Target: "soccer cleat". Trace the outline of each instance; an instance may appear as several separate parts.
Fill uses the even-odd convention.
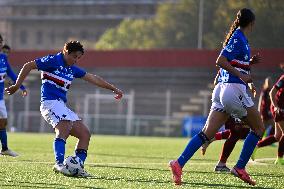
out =
[[[274,164],[279,165],[284,165],[284,159],[280,157],[277,157],[277,158],[274,163]]]
[[[217,172],[230,172],[230,169],[225,165],[216,165],[214,171]]]
[[[84,170],[80,171],[79,172],[76,176],[81,177],[92,177],[92,175],[88,173]]]
[[[256,160],[255,159],[256,153],[258,147],[255,147],[255,148],[251,156],[252,161]]]
[[[256,183],[256,181],[252,180],[249,175],[246,171],[245,169],[241,169],[234,167],[231,169],[231,173],[235,176],[239,178],[245,182],[249,184],[254,186]]]
[[[55,164],[53,167],[53,171],[56,173],[61,173],[66,176],[71,176],[71,174],[69,170],[62,164]]]
[[[171,170],[173,175],[172,176],[173,182],[174,180],[175,185],[181,185],[182,175],[182,168],[179,164],[177,160],[171,160],[169,163],[169,167]]]
[[[8,150],[2,151],[1,150],[1,155],[5,155],[15,157],[19,156],[19,154],[9,149]]]

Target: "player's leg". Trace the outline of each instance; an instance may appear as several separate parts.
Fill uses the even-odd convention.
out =
[[[259,113],[255,107],[256,106],[254,106],[246,108],[247,112],[247,117],[246,115],[245,122],[250,126],[251,130],[245,140],[244,143],[239,159],[237,163],[231,171],[231,173],[238,177],[244,181],[249,183],[250,184],[254,185],[257,183],[256,182],[252,180],[247,172],[246,173],[245,167],[249,160],[255,148],[257,143],[261,138],[261,136],[263,136],[264,131],[264,127]]]
[[[249,129],[247,128],[239,127],[235,128],[237,127],[231,129],[231,134],[224,144],[223,147],[218,164],[215,167],[215,171],[228,172],[230,172],[230,170],[226,165],[227,160],[234,148],[237,141],[243,137],[243,135],[247,135],[249,131]]]
[[[182,169],[187,162],[201,146],[203,144],[206,142],[209,142],[209,139],[213,138],[215,134],[228,118],[228,116],[226,113],[217,111],[211,110],[207,119],[207,121],[203,131],[193,137],[189,142],[183,152],[177,160],[172,160],[169,165],[173,174],[173,177],[175,184],[180,185],[181,181]]]
[[[0,138],[2,146],[1,154],[4,155],[6,155],[14,157],[18,156],[18,154],[10,149],[8,147],[7,131],[6,126],[7,128],[7,112],[4,100],[1,100],[0,103]]]
[[[78,140],[77,144],[75,148],[75,153],[84,163],[85,161],[87,156],[87,152],[91,135],[88,128],[85,126],[81,120],[73,122],[73,126],[71,130],[70,135],[74,136],[74,137],[78,138]]]
[[[72,175],[70,173],[63,164],[65,153],[65,147],[67,138],[69,137],[70,131],[72,127],[72,122],[68,120],[61,120],[55,125],[53,125],[56,135],[55,139],[54,140],[53,147],[56,164],[53,166],[53,171],[61,173],[68,176]]]
[[[83,162],[84,163],[87,157],[87,152],[91,135],[88,128],[83,124],[81,120],[79,120],[73,122],[73,126],[71,130],[70,135],[74,136],[75,137],[79,139],[75,148],[75,153]],[[87,177],[92,176],[84,170],[83,170],[78,173],[78,176]]]
[[[229,129],[225,129],[227,130],[221,131],[216,133],[214,137],[207,143],[204,143],[201,147],[201,154],[204,155],[205,155],[206,151],[208,147],[213,141],[227,139],[229,138],[231,131]]]
[[[6,124],[7,126],[7,119],[5,118],[1,118],[0,121],[0,138],[2,146],[2,150],[0,151],[4,151],[8,150],[7,137]]]
[[[67,120],[62,120],[58,122],[58,123],[54,128],[56,135],[53,146],[54,150],[55,159],[57,164],[63,164],[65,153],[65,146],[67,138],[69,137],[72,126],[72,122]]]
[[[221,93],[220,96],[221,103],[224,105],[226,112],[230,113],[233,117],[242,118],[243,121],[248,124],[252,131],[248,135],[245,140],[239,159],[236,165],[232,168],[231,173],[238,177],[242,180],[250,184],[255,185],[255,181],[252,180],[247,172],[246,173],[245,167],[250,158],[251,154],[252,154],[257,143],[262,136],[264,131],[264,127],[259,113],[254,105],[253,101],[244,85],[234,84],[223,84],[226,86]]]

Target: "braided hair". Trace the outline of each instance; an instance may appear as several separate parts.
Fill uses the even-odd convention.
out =
[[[232,35],[238,27],[243,27],[243,28],[247,26],[252,22],[255,20],[255,16],[253,12],[250,9],[244,8],[240,10],[239,10],[237,14],[237,16],[230,28],[230,29],[225,38],[223,43],[223,47],[225,47],[229,41]]]

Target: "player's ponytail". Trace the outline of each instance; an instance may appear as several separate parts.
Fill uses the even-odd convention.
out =
[[[235,31],[238,27],[245,27],[249,25],[249,24],[255,20],[255,16],[253,12],[250,9],[244,8],[240,10],[239,10],[237,14],[237,16],[230,28],[230,29],[225,38],[223,43],[223,47],[226,46],[229,41],[229,40]]]

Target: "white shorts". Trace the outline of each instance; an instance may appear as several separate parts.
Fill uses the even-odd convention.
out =
[[[215,87],[212,94],[212,103],[211,110],[213,110],[221,112],[225,112],[235,118],[240,118],[240,119],[246,116],[247,116],[247,108],[250,107],[254,106],[254,103],[252,99],[250,94],[248,94],[246,86],[242,84],[234,83],[218,83]]]
[[[53,128],[62,120],[76,121],[81,120],[78,116],[78,115],[68,108],[64,102],[65,101],[59,100],[46,100],[42,102],[41,103],[40,110],[41,114],[46,121],[51,125],[53,126]]]
[[[5,102],[4,100],[0,100],[0,119],[7,119],[7,112]]]

